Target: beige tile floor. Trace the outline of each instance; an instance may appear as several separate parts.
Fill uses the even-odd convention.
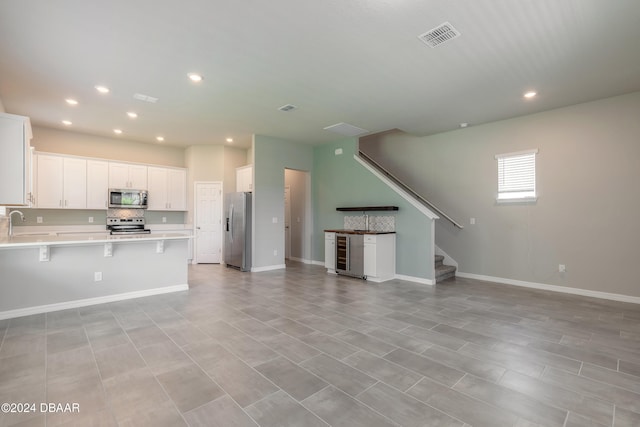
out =
[[[327,275],[322,267],[291,263],[285,272],[242,273],[215,265],[190,266],[190,291],[0,321],[0,402],[36,403],[36,412],[0,413],[0,426],[328,426],[589,426],[640,426],[640,306],[455,278],[433,287],[398,281],[377,284]],[[78,404],[79,413],[40,412],[42,402]]]

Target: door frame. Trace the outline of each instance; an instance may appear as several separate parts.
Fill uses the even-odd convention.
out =
[[[220,239],[219,244],[221,249],[220,264],[222,264],[224,259],[224,244],[222,228],[222,221],[224,206],[224,186],[223,181],[194,181],[193,186],[193,227],[192,234],[193,238],[192,247],[193,253],[192,264],[198,264],[197,240],[197,219],[198,215],[197,202],[197,188],[199,184],[220,184],[220,216],[221,220],[220,227]]]
[[[284,216],[284,239],[285,249],[284,251],[285,259],[291,259],[291,240],[292,228],[291,221],[292,223],[291,214],[291,189],[290,185],[285,185],[284,192],[285,197]],[[287,215],[289,218],[289,224],[286,223]],[[287,202],[287,197],[288,195],[288,205]],[[287,233],[287,226],[289,227]]]

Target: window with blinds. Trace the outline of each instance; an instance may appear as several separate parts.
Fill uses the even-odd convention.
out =
[[[498,201],[516,201],[525,200],[527,201],[536,199],[536,177],[535,162],[538,149],[527,151],[496,155],[495,157],[498,163],[498,193],[497,197]]]

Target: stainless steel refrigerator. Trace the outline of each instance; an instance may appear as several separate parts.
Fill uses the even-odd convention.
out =
[[[248,192],[240,192],[236,193],[227,193],[225,196],[224,206],[225,212],[225,222],[224,226],[225,234],[224,260],[227,267],[231,267],[236,268],[242,271],[250,271],[251,267],[251,229],[252,193]]]

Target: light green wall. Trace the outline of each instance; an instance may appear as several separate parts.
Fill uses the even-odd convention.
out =
[[[471,274],[640,297],[637,273],[640,199],[637,186],[640,181],[640,91],[621,96],[425,137],[416,137],[400,133],[387,134],[378,141],[360,142],[362,148],[455,219],[465,225],[465,230],[456,230],[442,219],[436,222],[436,243],[459,263],[459,271]],[[539,199],[535,204],[497,205],[495,199],[497,184],[497,167],[494,154],[539,148],[536,162]],[[558,273],[558,264],[566,264],[566,273]],[[476,225],[470,225],[470,218],[476,218]]]
[[[434,267],[432,250],[430,246],[431,234],[431,222],[415,208],[357,162],[353,158],[357,148],[357,140],[352,138],[333,143],[316,146],[314,150],[314,213],[315,221],[314,260],[324,260],[324,229],[343,229],[344,213],[336,211],[336,207],[388,205],[398,206],[399,210],[394,213],[396,220],[396,272],[403,275],[432,280]],[[342,148],[343,155],[335,155],[336,148]]]
[[[261,135],[254,135],[253,147],[254,159],[253,240],[253,268],[266,268],[284,265],[284,178],[285,168],[288,168],[311,172],[313,182],[313,148],[305,144],[296,143]],[[273,218],[277,218],[277,223],[273,223]]]

